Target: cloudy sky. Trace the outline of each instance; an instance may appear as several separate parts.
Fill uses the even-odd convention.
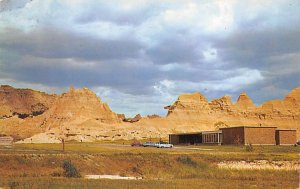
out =
[[[282,99],[290,90],[300,85],[300,0],[294,0],[194,0],[79,0],[0,0],[0,84],[8,84],[16,87],[31,88],[52,93],[65,92],[71,84],[77,87],[89,87],[111,106],[112,110],[129,116],[139,113],[143,115],[152,114],[166,115],[163,107],[172,103],[182,93],[200,92],[206,95],[209,100],[230,94],[235,101],[240,92],[247,92],[256,104],[276,98]]]

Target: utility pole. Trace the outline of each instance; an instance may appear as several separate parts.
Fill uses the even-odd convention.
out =
[[[62,140],[62,151],[65,152],[65,141],[63,137]]]

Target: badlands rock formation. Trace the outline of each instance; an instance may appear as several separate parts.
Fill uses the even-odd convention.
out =
[[[21,118],[25,118],[29,116],[35,116],[44,113],[53,103],[55,101],[56,95],[49,95],[45,93],[39,92],[29,89],[16,89],[10,86],[5,85],[1,85],[3,86],[0,86],[0,119],[3,118],[8,118],[13,116],[16,115]]]
[[[4,86],[0,86],[0,134],[5,134],[10,135],[17,139],[32,136],[33,133],[43,132],[44,130],[32,125],[25,127],[21,127],[22,124],[35,117],[37,117],[47,111],[53,104],[57,97],[56,95],[51,95],[41,92],[36,91],[29,89],[16,89],[6,85],[2,85]]]
[[[93,120],[98,124],[114,124],[122,122],[114,112],[112,112],[107,104],[102,102],[100,98],[96,96],[93,92],[86,88],[75,90],[72,86],[69,91],[59,96],[42,96],[40,92],[35,92],[33,96],[31,92],[29,97],[24,98],[25,91],[10,87],[11,92],[7,94],[8,98],[4,98],[2,107],[10,107],[10,112],[14,112],[18,110],[18,112],[31,114],[31,110],[34,110],[35,104],[40,104],[45,103],[46,111],[34,116],[25,117],[24,119],[20,119],[18,115],[12,116],[7,116],[7,113],[0,121],[0,133],[14,136],[17,138],[24,138],[32,136],[34,134],[48,132],[52,133],[52,135],[60,135],[70,131],[70,128],[74,129],[79,125],[85,122]],[[17,105],[17,103],[14,107],[13,98],[14,97],[18,100],[19,96],[23,97]],[[40,101],[34,101],[36,96],[38,96]],[[11,106],[6,105],[8,104],[12,104]],[[43,111],[40,108],[39,111]]]
[[[203,95],[199,93],[187,94],[180,95],[178,99],[172,105],[165,107],[168,111],[167,117],[151,116],[142,117],[138,116],[137,122],[124,122],[125,115],[113,113],[107,104],[102,102],[93,92],[86,88],[75,90],[72,86],[69,91],[60,95],[50,95],[26,89],[15,89],[8,86],[3,86],[0,92],[1,101],[0,106],[1,111],[0,126],[0,134],[11,135],[17,139],[21,139],[28,138],[21,142],[60,142],[61,139],[83,141],[131,139],[167,138],[168,134],[182,132],[191,132],[207,130],[215,130],[222,127],[245,125],[258,126],[262,125],[267,126],[275,126],[281,128],[289,128],[300,129],[300,87],[293,90],[286,96],[284,100],[273,100],[266,102],[257,107],[246,93],[241,94],[236,103],[233,103],[229,95],[221,98],[210,101]],[[23,114],[28,115],[23,118]]]
[[[165,107],[168,109],[168,114],[167,119],[171,122],[178,126],[181,125],[185,125],[196,128],[199,130],[209,130],[216,129],[221,126],[236,126],[241,125],[258,126],[262,125],[267,126],[275,126],[279,128],[292,128],[299,129],[300,125],[300,87],[299,87],[291,91],[291,93],[286,96],[284,100],[272,100],[264,103],[260,106],[256,106],[246,93],[241,93],[236,103],[234,105],[228,95],[221,98],[213,100],[209,103],[204,96],[199,93],[181,95],[173,105]]]
[[[93,92],[86,88],[81,89],[76,91],[72,86],[67,93],[63,93],[55,102],[51,108],[46,112],[44,120],[44,125],[46,125],[48,129],[61,126],[62,124],[66,125],[74,121],[79,122],[83,122],[90,119],[98,121],[102,123],[113,124],[120,122],[118,115],[111,111],[107,103],[103,103],[99,97]]]

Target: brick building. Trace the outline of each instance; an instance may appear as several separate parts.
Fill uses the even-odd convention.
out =
[[[254,144],[269,145],[276,145],[275,137],[275,133],[276,127],[261,127],[245,126],[241,126],[239,127],[238,127],[221,128],[223,136],[223,144],[244,144],[242,145],[249,144]]]
[[[222,142],[222,131],[204,131],[202,132],[188,133],[170,134],[169,137],[169,143],[173,144],[174,145],[189,145],[208,144],[219,144],[219,146]]]
[[[0,145],[11,145],[13,142],[13,138],[9,136],[2,136],[4,137],[0,137]]]
[[[188,133],[170,134],[169,137],[169,143],[173,144],[174,145],[193,145],[198,144],[202,142],[202,136],[201,132],[198,132],[194,133]]]
[[[294,129],[277,129],[275,134],[276,144],[279,145],[291,145],[295,144],[297,140],[296,135],[296,130]]]
[[[222,141],[222,131],[218,130],[220,131],[205,131],[201,132],[202,136],[202,144],[216,144],[221,145]]]
[[[276,129],[276,127],[266,127],[260,126],[262,127],[248,126],[240,126],[236,127],[232,127],[222,128],[218,131],[205,131],[194,133],[189,133],[173,134],[169,135],[169,142],[175,145],[184,145],[207,144],[212,144],[235,145],[244,145],[248,144],[259,145],[291,145],[295,144],[297,139],[296,136],[296,130],[290,129]]]

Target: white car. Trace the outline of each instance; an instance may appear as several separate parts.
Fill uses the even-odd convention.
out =
[[[173,148],[173,144],[171,144],[163,142],[158,142],[160,143],[156,143],[155,146],[158,148]]]
[[[156,143],[152,142],[146,142],[142,144],[144,145],[142,146],[147,147],[156,147]]]

